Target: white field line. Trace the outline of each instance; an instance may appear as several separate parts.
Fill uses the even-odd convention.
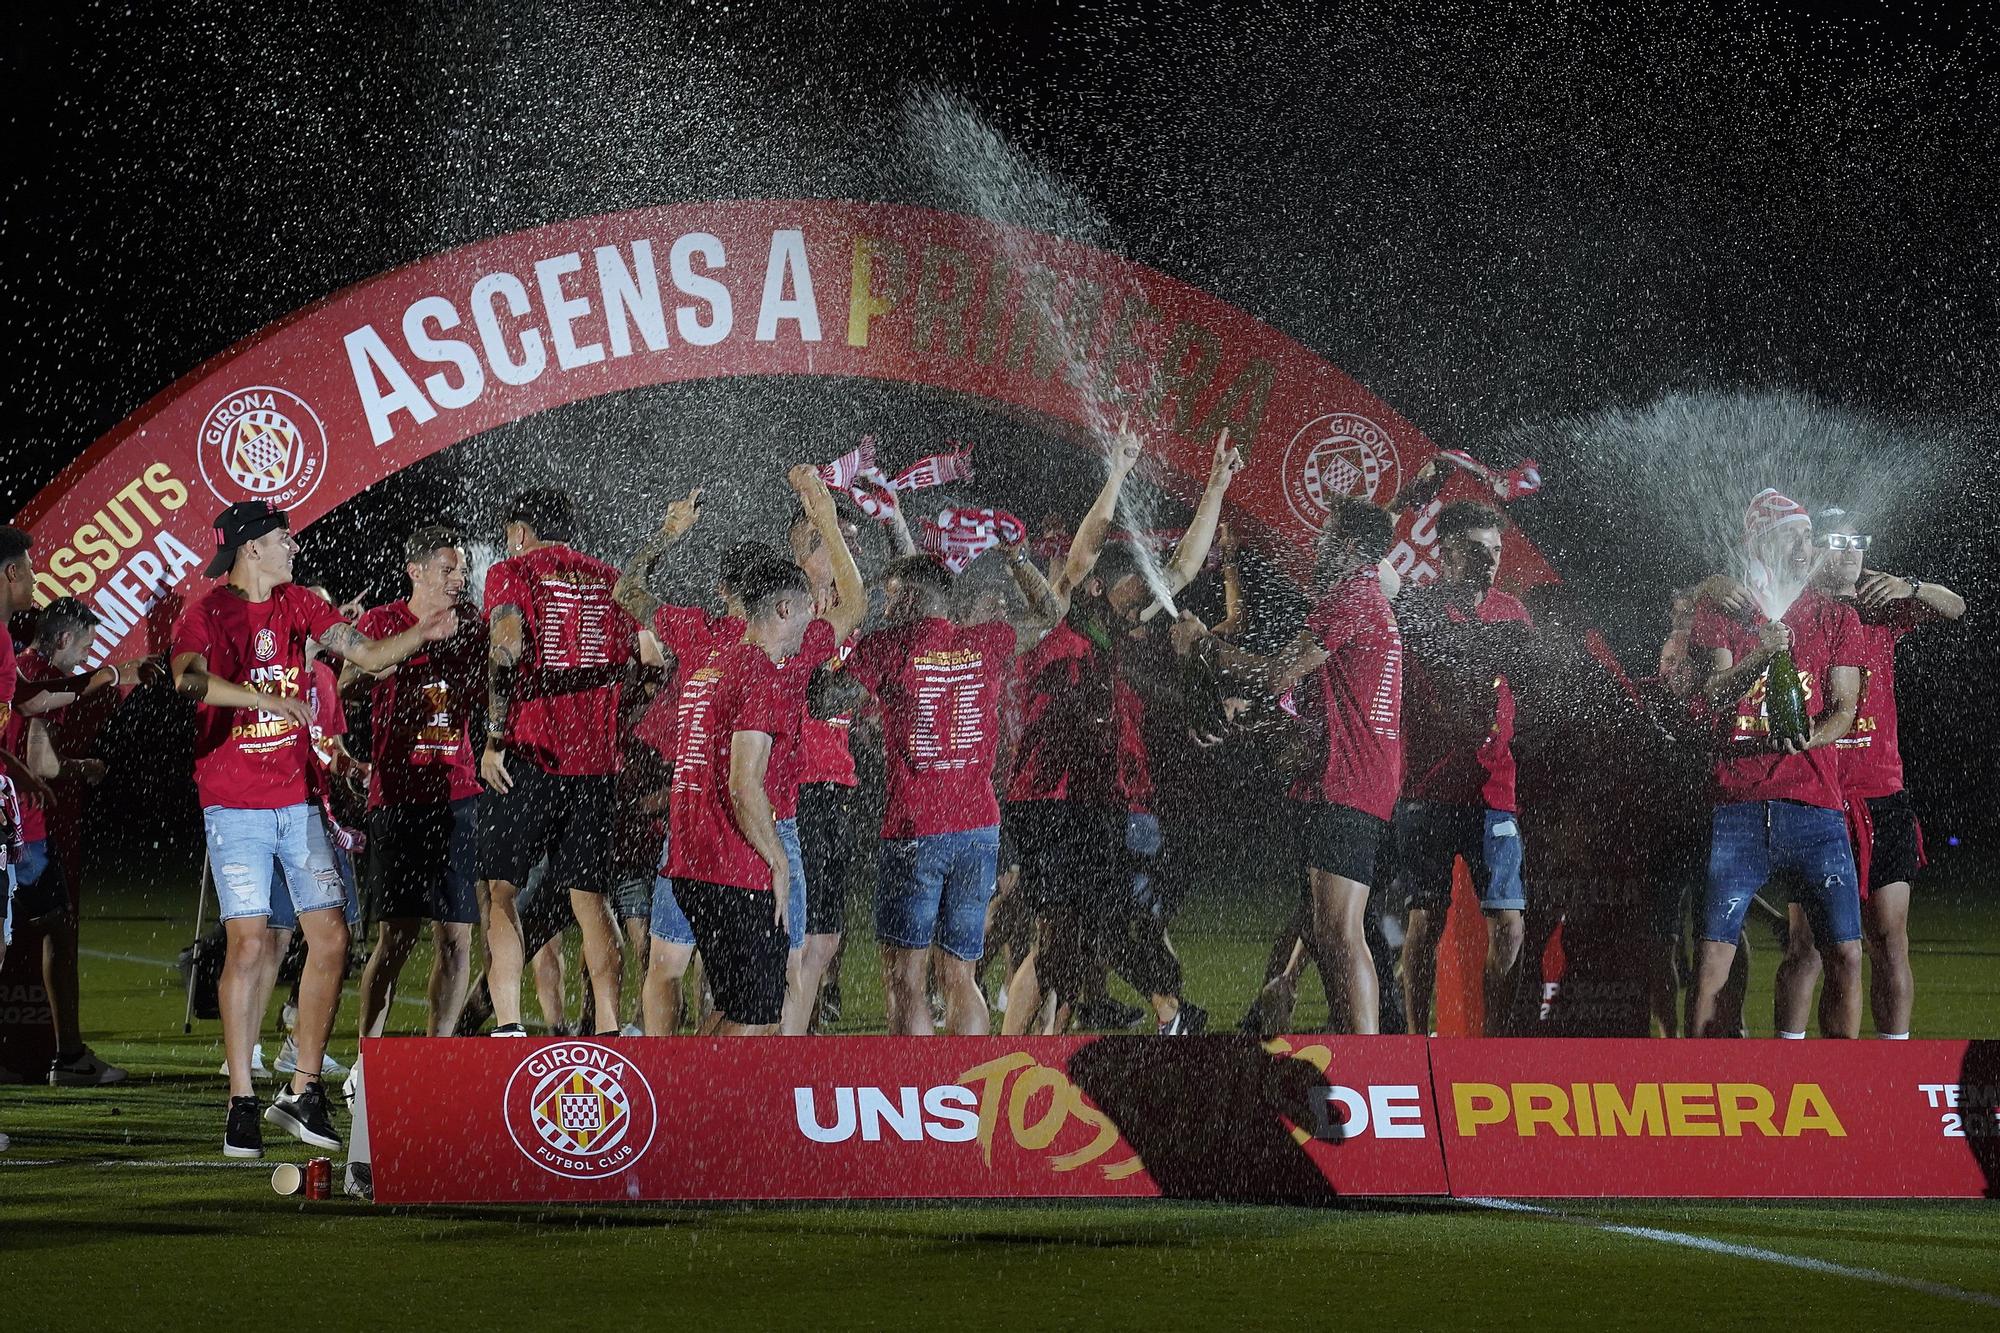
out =
[[[64,1161],[53,1159],[20,1159],[0,1155],[0,1167],[39,1167],[46,1166],[157,1169],[254,1169],[270,1165],[262,1160],[205,1160],[75,1159]]]
[[[1481,1208],[1532,1214],[1617,1235],[1633,1237],[1705,1252],[1764,1262],[1832,1276],[1840,1276],[2000,1310],[2000,1296],[1970,1291],[1945,1284],[1876,1270],[1738,1244],[1680,1232],[1611,1223],[1512,1200],[1472,1198],[1463,1201]]]

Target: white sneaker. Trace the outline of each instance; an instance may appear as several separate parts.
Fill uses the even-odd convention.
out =
[[[253,1078],[270,1076],[266,1065],[262,1045],[260,1043],[254,1046],[250,1064],[250,1072]],[[226,1077],[229,1071],[226,1060],[218,1071]]]
[[[357,1068],[347,1073],[342,1085],[342,1099],[347,1108],[351,1113],[358,1090],[359,1065],[357,1060]]]
[[[996,994],[989,1006],[991,1012],[1003,1014],[1007,1011],[1008,993],[1004,985]]]
[[[282,1074],[292,1074],[297,1072],[298,1053],[295,1039],[288,1035],[275,1062],[277,1071]],[[337,1061],[328,1053],[323,1053],[320,1073],[324,1077],[345,1077],[349,1072],[348,1068]]]
[[[0,1152],[5,1152],[9,1148],[11,1141],[6,1134],[0,1132]]]
[[[627,1023],[621,1028],[620,1035],[627,1038],[643,1036],[643,1030],[637,1023]]]

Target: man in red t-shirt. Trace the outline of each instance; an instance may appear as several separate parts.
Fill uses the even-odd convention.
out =
[[[364,636],[389,637],[442,610],[457,609],[462,627],[454,638],[425,648],[392,670],[372,676],[349,663],[342,680],[344,688],[363,683],[370,689],[370,770],[367,806],[369,915],[379,932],[360,979],[360,1036],[381,1036],[391,990],[428,920],[435,950],[429,980],[426,1036],[451,1035],[467,997],[473,925],[479,920],[475,873],[480,785],[469,739],[469,721],[479,701],[487,654],[485,624],[464,601],[469,564],[461,535],[453,528],[434,524],[415,529],[405,542],[408,597],[367,611],[355,625]]]
[[[999,811],[992,780],[999,739],[999,704],[1016,652],[1017,632],[1003,620],[958,626],[947,615],[953,584],[951,572],[933,555],[908,555],[885,569],[887,627],[862,637],[838,674],[819,693],[815,709],[846,709],[863,690],[881,702],[887,791],[879,857],[876,923],[888,986],[888,1027],[891,1035],[928,1035],[933,1031],[925,981],[932,962],[946,1005],[946,1029],[954,1035],[985,1035],[988,1012],[974,973],[984,949],[985,914],[997,875]]]
[[[524,959],[518,896],[535,864],[548,857],[550,884],[567,893],[580,929],[595,1009],[593,1031],[604,1036],[618,1033],[623,968],[619,929],[607,895],[614,883],[609,853],[621,753],[618,723],[622,678],[637,650],[639,627],[611,595],[619,570],[570,546],[577,532],[572,501],[559,489],[524,491],[509,510],[504,527],[508,556],[487,571],[485,605],[489,627],[488,735],[479,770],[490,792],[480,811],[480,872],[488,887],[488,975],[498,1036],[521,1036],[520,985]]]
[[[809,585],[804,573],[788,562],[772,560],[746,571],[739,589],[748,618],[744,640],[718,649],[688,676],[680,697],[675,774],[669,802],[668,859],[660,873],[673,879],[673,894],[693,933],[715,996],[717,1016],[705,1029],[719,1035],[764,1035],[781,1021],[786,977],[787,915],[793,886],[791,860],[778,834],[775,804],[767,787],[786,763],[776,756],[793,745],[799,718],[778,671],[782,662],[799,651],[813,619]]]
[[[1037,944],[1008,984],[1007,1035],[1025,1032],[1041,1011],[1044,991],[1057,997],[1051,1031],[1065,1029],[1077,1004],[1101,986],[1107,948],[1119,955],[1120,971],[1151,1002],[1160,1035],[1194,1035],[1206,1029],[1206,1010],[1182,1000],[1180,970],[1159,920],[1141,912],[1132,887],[1135,863],[1133,814],[1144,814],[1151,782],[1140,724],[1144,706],[1125,670],[1123,640],[1132,634],[1155,595],[1132,559],[1111,555],[1103,572],[1097,566],[1124,481],[1140,455],[1140,440],[1122,422],[1106,478],[1055,580],[1046,582],[1018,549],[1011,562],[1032,614],[1060,623],[1016,664],[1023,700],[1007,813],[1022,857],[1021,891],[1039,921]],[[1185,534],[1157,579],[1170,597],[1192,583],[1206,561],[1227,489],[1243,463],[1224,430],[1215,443],[1208,480]]]
[[[249,1061],[261,1019],[258,982],[273,933],[267,928],[274,871],[282,872],[308,946],[295,1031],[299,1059],[289,1092],[281,1092],[263,1117],[316,1147],[339,1148],[320,1072],[335,1010],[348,940],[344,888],[322,812],[308,800],[309,737],[315,721],[307,695],[306,640],[311,639],[366,670],[380,671],[458,630],[455,615],[447,608],[384,640],[371,639],[344,622],[329,603],[291,582],[295,545],[284,513],[258,500],[231,505],[216,519],[217,554],[204,572],[225,581],[190,603],[174,629],[170,659],[177,689],[197,703],[196,779],[204,814],[210,861],[228,945],[219,991],[231,1098],[223,1151],[238,1158],[262,1156],[262,1140]]]
[[[1436,520],[1440,575],[1434,586],[1406,591],[1396,608],[1407,648],[1403,715],[1404,789],[1394,813],[1401,879],[1407,893],[1407,932],[1403,952],[1406,1031],[1430,1033],[1437,946],[1445,926],[1456,859],[1463,857],[1474,878],[1489,935],[1484,974],[1486,1035],[1501,1035],[1511,1013],[1520,971],[1526,894],[1513,753],[1515,699],[1502,665],[1512,638],[1492,626],[1529,627],[1529,613],[1519,600],[1494,586],[1502,555],[1504,520],[1498,511],[1474,501],[1445,504]]]
[[[1835,746],[1851,729],[1856,713],[1863,660],[1860,625],[1853,609],[1806,585],[1812,562],[1812,521],[1798,504],[1767,488],[1747,508],[1744,531],[1750,587],[1768,599],[1774,589],[1802,589],[1788,607],[1753,610],[1747,618],[1706,599],[1698,606],[1688,645],[1703,669],[1706,700],[1722,728],[1695,994],[1687,1031],[1695,1037],[1724,1036],[1717,1009],[1750,901],[1775,874],[1796,878],[1826,969],[1826,993],[1820,1009],[1824,1036],[1858,1036],[1860,947],[1859,897]],[[1818,711],[1805,742],[1772,738],[1765,696],[1771,664],[1780,652],[1789,652],[1806,691],[1808,709]]]
[[[31,719],[45,720],[56,767],[52,787],[58,803],[22,802],[22,857],[17,869],[16,915],[42,930],[42,967],[56,1039],[56,1052],[47,1076],[51,1086],[100,1086],[125,1081],[126,1071],[101,1059],[83,1042],[80,1024],[77,918],[71,887],[78,878],[76,826],[82,815],[85,787],[100,780],[106,769],[101,759],[74,756],[87,752],[108,710],[95,705],[108,699],[115,708],[118,687],[137,683],[142,670],[158,670],[156,658],[114,663],[88,673],[82,669],[100,619],[88,605],[72,597],[48,602],[37,619],[32,645],[18,654],[16,710],[4,729],[6,749],[20,756],[28,754]]]
[[[1908,957],[1908,915],[1913,876],[1925,863],[1920,826],[1904,785],[1895,689],[1895,652],[1898,641],[1918,625],[1939,619],[1958,620],[1966,612],[1964,599],[1944,585],[1867,569],[1864,560],[1874,541],[1843,510],[1824,511],[1815,525],[1820,552],[1813,576],[1814,586],[1858,613],[1862,683],[1854,727],[1835,745],[1861,888],[1863,944],[1870,963],[1870,1001],[1878,1038],[1906,1040],[1910,1031],[1914,985]],[[1798,903],[1791,905],[1787,957],[1776,999],[1778,1031],[1802,1036],[1819,967],[1811,922]]]

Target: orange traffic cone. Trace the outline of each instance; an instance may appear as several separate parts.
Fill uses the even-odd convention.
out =
[[[1438,946],[1434,1019],[1436,1034],[1441,1037],[1476,1037],[1484,1034],[1483,972],[1487,948],[1487,927],[1464,860],[1454,860],[1451,904],[1446,924]]]

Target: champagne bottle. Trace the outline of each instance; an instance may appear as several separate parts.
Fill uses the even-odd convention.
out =
[[[1774,744],[1788,740],[1803,745],[1810,735],[1811,725],[1803,684],[1793,658],[1788,650],[1780,650],[1772,660],[1766,674],[1765,707],[1770,739]]]

